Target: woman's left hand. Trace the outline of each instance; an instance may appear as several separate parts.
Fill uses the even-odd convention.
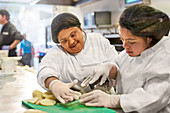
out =
[[[77,84],[77,80],[76,80],[71,83],[65,83],[59,80],[54,80],[54,82],[50,84],[50,85],[49,87],[54,96],[62,103],[64,104],[68,102],[70,102],[79,98],[80,94],[79,92],[71,90],[70,88],[76,84]]]
[[[102,92],[104,91],[99,90],[95,90],[89,93],[87,93],[81,96],[81,99],[79,100],[81,103],[85,103],[86,106],[96,106],[101,107],[116,108],[120,108],[120,95],[110,95],[106,93]]]

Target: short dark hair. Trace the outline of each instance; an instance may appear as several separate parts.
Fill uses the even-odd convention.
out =
[[[58,35],[61,30],[66,29],[72,27],[76,27],[80,28],[81,24],[79,21],[79,19],[74,15],[70,13],[62,13],[60,14],[54,18],[51,24],[51,28],[52,38],[55,43],[59,43],[58,40]]]
[[[7,20],[11,19],[10,18],[10,15],[8,11],[3,9],[1,11],[0,9],[0,13],[3,17],[5,15]]]
[[[162,39],[164,35],[166,35],[168,31],[169,33],[170,27],[170,20],[168,16],[164,13],[163,12],[156,9],[152,7],[141,4],[136,4],[138,5],[133,5],[128,7],[128,8],[124,10],[119,19],[119,22],[120,26],[126,28],[130,30],[133,35],[141,37],[149,37],[153,39],[154,40],[158,41]]]

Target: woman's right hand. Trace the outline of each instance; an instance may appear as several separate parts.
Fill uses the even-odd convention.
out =
[[[70,102],[79,98],[80,94],[79,92],[71,90],[70,88],[76,84],[77,84],[77,81],[73,81],[72,83],[67,84],[62,82],[58,80],[54,80],[54,82],[52,81],[53,82],[50,86],[50,89],[55,97],[62,103],[64,104],[65,103]]]
[[[117,74],[117,70],[116,66],[113,66],[115,65],[109,63],[109,62],[105,63],[100,64],[94,68],[93,73],[93,75],[89,75],[81,84],[82,87],[84,87],[90,84],[92,84],[98,81],[99,81],[99,84],[102,85],[105,83],[108,78],[115,79]]]

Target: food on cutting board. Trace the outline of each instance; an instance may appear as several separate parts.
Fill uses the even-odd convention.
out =
[[[34,104],[35,103],[40,99],[37,97],[35,97],[31,99],[26,100],[29,102]]]
[[[57,100],[56,99],[52,93],[53,92],[46,92],[42,93],[42,92],[38,90],[34,90],[32,94],[33,98],[31,99],[27,99],[27,101],[33,104],[40,105],[38,104],[45,106],[50,106],[55,105]]]
[[[43,92],[43,97],[47,99],[51,99],[56,100],[55,96],[51,93],[53,92],[45,92],[44,94]]]
[[[43,99],[43,93],[42,92],[38,90],[34,90],[32,94],[33,97],[38,97],[39,99]]]
[[[56,101],[51,99],[42,99],[40,102],[41,105],[46,106],[51,106],[56,104]]]
[[[40,110],[39,110],[30,109],[24,112],[25,113],[48,113]]]
[[[38,99],[38,101],[34,104],[38,105],[41,103],[39,102],[43,99]]]

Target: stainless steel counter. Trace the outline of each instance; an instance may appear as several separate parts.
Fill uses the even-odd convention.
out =
[[[32,98],[32,94],[33,90],[39,90],[43,92],[45,92],[45,90],[40,87],[37,82],[36,75],[36,74],[25,70],[24,67],[17,67],[17,71],[16,74],[12,75],[7,75],[4,77],[0,76],[0,113],[22,113],[28,109],[24,106],[23,106],[21,101],[24,100]]]
[[[39,90],[43,92],[45,92],[45,90],[39,86],[39,85],[37,82],[36,74],[25,70],[24,67],[17,67],[17,73],[13,75],[7,75],[4,77],[0,76],[0,113],[24,113],[28,108],[23,105],[22,104],[22,100],[30,99],[32,98],[32,94],[33,90]],[[122,110],[118,109],[115,109],[116,113],[123,113]]]

